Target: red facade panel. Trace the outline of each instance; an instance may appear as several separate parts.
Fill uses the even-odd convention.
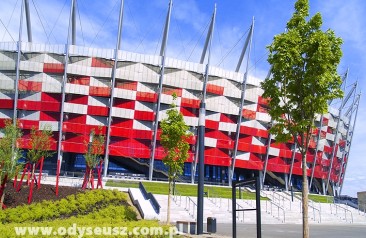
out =
[[[106,87],[102,87],[90,86],[89,89],[89,95],[92,96],[109,97],[110,97],[110,88]]]
[[[91,106],[89,105],[87,110],[87,114],[89,115],[104,116],[108,116],[109,114],[109,108],[100,106]]]
[[[155,115],[154,117],[154,112],[142,111],[135,110],[134,115],[134,119],[139,120],[150,121],[154,121]]]
[[[157,95],[156,93],[142,92],[137,92],[136,99],[138,101],[151,102],[155,102],[153,103],[157,102]]]
[[[197,108],[195,109],[199,108],[200,100],[196,99],[181,98],[181,106],[184,107]]]
[[[19,90],[22,91],[26,91],[41,92],[42,90],[42,83],[40,82],[36,82],[23,80],[19,80],[18,87]]]
[[[208,94],[209,93],[219,95],[223,95],[224,93],[224,87],[215,85],[208,83],[207,86],[206,90]]]
[[[12,109],[14,106],[14,100],[10,99],[0,99],[0,108],[3,109]]]
[[[43,72],[46,73],[51,73],[60,74],[64,73],[64,64],[58,63],[44,63]]]

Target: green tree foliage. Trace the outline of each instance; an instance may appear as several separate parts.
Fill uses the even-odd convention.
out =
[[[167,112],[167,118],[162,120],[160,125],[162,131],[160,143],[163,145],[164,151],[166,155],[163,159],[164,164],[168,167],[168,179],[169,183],[168,204],[167,223],[171,222],[170,221],[170,199],[172,191],[172,183],[178,176],[182,174],[184,162],[188,159],[189,153],[188,155],[189,145],[188,140],[191,135],[189,131],[189,126],[184,122],[183,115],[176,109],[176,105],[172,102],[171,108]],[[173,98],[174,100],[178,97],[173,93]]]
[[[91,130],[90,135],[90,141],[88,142],[84,142],[87,148],[86,152],[84,155],[85,160],[87,168],[82,187],[84,190],[90,181],[91,188],[94,189],[94,180],[93,176],[94,170],[100,164],[102,160],[101,156],[104,150],[105,137],[101,132],[102,128],[99,128],[99,132],[100,133],[96,134],[94,129]],[[101,180],[100,173],[98,173],[98,185]]]
[[[56,152],[51,151],[52,141],[51,139],[53,134],[51,127],[46,125],[42,130],[38,130],[34,127],[31,128],[29,146],[30,144],[30,148],[27,153],[27,161],[31,166],[31,177],[29,194],[28,199],[28,203],[31,203],[32,199],[33,189],[34,182],[36,181],[35,176],[35,171],[38,164],[40,167],[40,173],[42,172],[41,169],[43,161],[42,160],[53,155]],[[38,189],[40,187],[40,178],[37,182]]]
[[[5,128],[2,129],[3,136],[0,140],[0,210],[3,206],[3,202],[5,193],[5,186],[6,182],[12,179],[16,175],[17,175],[21,168],[21,166],[18,162],[18,160],[21,156],[21,151],[18,147],[17,141],[21,136],[22,134],[17,122],[15,126],[11,120],[7,120],[5,123]]]
[[[53,133],[50,127],[46,125],[42,130],[38,130],[33,127],[31,129],[30,135],[30,139],[29,143],[31,148],[27,153],[27,161],[33,165],[35,165],[42,157],[45,159],[52,156],[55,152],[51,151],[52,141],[51,139],[53,135]]]
[[[85,161],[87,166],[92,169],[96,168],[102,159],[101,156],[104,150],[105,136],[100,133],[96,134],[94,129],[92,129],[90,133],[91,142],[84,142],[87,147],[87,151],[84,156],[85,157]]]
[[[293,138],[298,145],[300,153],[302,154],[303,190],[303,237],[309,237],[308,220],[308,190],[306,153],[310,141],[315,118],[319,114],[327,113],[328,107],[328,100],[342,97],[343,93],[340,88],[342,82],[341,78],[337,72],[337,67],[342,56],[341,46],[342,42],[341,38],[336,37],[333,31],[328,29],[325,32],[321,30],[322,20],[321,14],[317,13],[309,19],[309,0],[298,0],[295,4],[295,11],[292,17],[288,22],[286,32],[280,34],[275,36],[272,44],[268,46],[269,53],[268,60],[272,67],[272,77],[265,80],[261,85],[264,91],[263,97],[269,98],[269,113],[274,121],[274,125],[269,131],[276,136],[276,140],[280,142],[287,142]]]

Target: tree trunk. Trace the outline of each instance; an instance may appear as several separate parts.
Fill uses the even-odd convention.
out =
[[[42,174],[44,159],[44,157],[42,157],[40,162],[39,175],[37,183],[37,189],[40,189],[41,185]]]
[[[302,152],[302,171],[303,175],[302,188],[302,200],[303,220],[303,238],[309,238],[309,233],[308,214],[308,182],[307,175],[306,156],[306,149],[305,152]]]
[[[34,183],[35,177],[35,168],[36,164],[34,163],[33,162],[32,167],[31,178],[29,191],[28,200],[28,204],[30,204],[32,200],[33,190]]]
[[[93,169],[91,167],[89,170],[89,174],[88,181],[89,181],[88,185],[90,183],[90,188],[93,189],[93,180],[92,173]],[[89,185],[87,186],[88,188]]]
[[[169,178],[169,183],[168,188],[169,186],[168,193],[168,199],[167,214],[167,225],[171,224],[170,223],[170,214],[171,198],[171,194],[172,188],[171,190],[172,182],[171,178]]]
[[[5,196],[5,187],[7,180],[7,174],[6,176],[5,174],[4,179],[5,180],[1,181],[0,186],[0,211],[3,207],[3,203]]]
[[[2,210],[4,208],[5,209],[4,203],[2,202],[4,202],[5,194],[3,191],[1,193],[0,191],[1,196],[0,201],[0,210]]]

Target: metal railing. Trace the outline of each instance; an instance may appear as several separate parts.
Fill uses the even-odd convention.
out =
[[[321,223],[321,206],[318,207],[320,208],[316,208],[315,205],[316,203],[314,201],[310,200],[308,200],[308,208],[312,209],[313,218],[312,216],[312,218],[315,222],[317,219],[318,223]],[[303,212],[302,207],[302,200],[300,200],[299,207],[301,213]],[[317,218],[316,214],[318,214],[318,219],[315,218]]]
[[[207,198],[216,206],[220,208],[221,208],[221,203],[222,199],[220,195],[218,194],[214,188],[209,188],[207,191]]]
[[[281,200],[282,202],[282,207],[285,207],[285,200],[289,201],[290,210],[292,210],[292,203],[291,199],[276,191],[273,192],[273,198],[274,196],[275,200],[279,201],[278,203],[281,207]]]
[[[338,217],[343,218],[341,215],[344,211],[344,217],[345,221],[348,222],[347,213],[349,213],[350,219],[349,223],[353,223],[353,216],[352,211],[351,211],[347,208],[345,208],[335,203],[333,203],[335,204],[330,204],[330,208],[332,215],[333,213],[332,205],[335,207],[335,215],[340,216]]]
[[[272,215],[275,218],[285,223],[286,219],[285,218],[285,209],[282,207],[278,205],[270,200],[266,200],[266,211],[267,213]],[[281,212],[282,214],[283,219],[281,219]],[[278,212],[276,213],[274,213],[274,210]],[[275,209],[272,208],[274,207]]]
[[[242,222],[244,222],[244,213],[246,212],[242,211],[237,211],[236,216],[237,219],[239,219],[239,213],[242,213]],[[236,209],[239,210],[241,209],[242,210],[245,208],[237,203],[236,204]]]
[[[358,208],[357,211],[358,209],[358,214],[362,216],[365,216],[366,218],[366,205],[361,206],[364,207],[362,208],[364,209],[360,208],[360,204],[358,204]]]
[[[178,205],[181,206],[182,201],[182,197],[178,190],[177,189],[176,187],[174,193],[172,196],[173,201]]]
[[[197,204],[193,201],[191,197],[186,197],[186,199],[185,210],[188,211],[188,212],[191,217],[196,219],[195,216],[195,212],[197,209]]]

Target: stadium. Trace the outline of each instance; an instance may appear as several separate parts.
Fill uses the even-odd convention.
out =
[[[53,132],[53,150],[57,152],[52,158],[45,160],[44,170],[53,175],[59,168],[61,175],[78,176],[85,170],[84,156],[91,130],[99,131],[106,136],[103,170],[104,176],[129,176],[153,180],[166,178],[166,168],[161,161],[164,155],[163,150],[159,142],[160,131],[158,122],[165,118],[169,106],[173,101],[172,93],[177,95],[176,105],[194,136],[190,140],[190,158],[185,162],[183,175],[178,180],[193,183],[197,178],[198,132],[200,103],[204,97],[206,104],[204,144],[204,171],[205,183],[229,185],[231,180],[241,180],[260,175],[265,185],[289,189],[290,185],[297,190],[301,190],[301,156],[293,142],[278,144],[268,131],[272,122],[268,112],[267,100],[261,96],[263,91],[260,87],[260,79],[235,71],[230,71],[212,66],[204,62],[210,41],[210,30],[207,35],[203,59],[198,63],[165,57],[165,45],[162,44],[160,55],[148,55],[120,50],[118,44],[115,49],[92,48],[76,45],[70,39],[62,45],[36,43],[29,41],[0,42],[0,126],[4,127],[6,119],[17,119],[23,132],[21,147],[25,149],[29,148],[27,143],[32,126],[38,129],[50,126]],[[341,189],[346,171],[358,107],[359,96],[354,86],[345,95],[340,106],[336,108],[329,107],[329,113],[316,117],[316,125],[307,155],[308,176],[312,193],[336,195]],[[167,40],[167,33],[169,29],[169,17],[167,17],[163,42]],[[242,54],[250,49],[250,33]],[[71,26],[76,17],[70,17]]]

